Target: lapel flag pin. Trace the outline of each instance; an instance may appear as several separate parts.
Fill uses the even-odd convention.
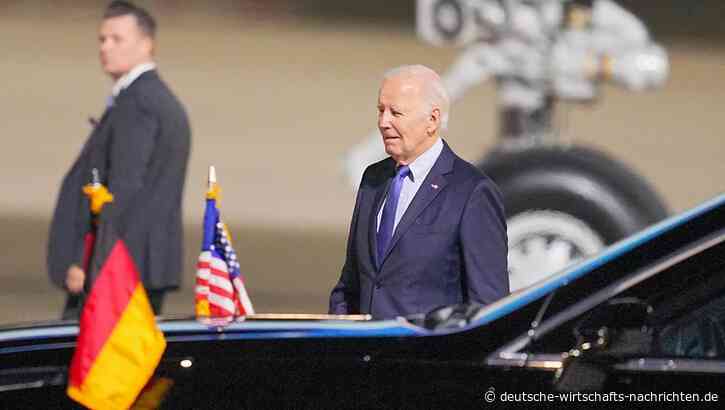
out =
[[[440,187],[436,184],[431,184],[431,186],[433,189],[437,189]]]

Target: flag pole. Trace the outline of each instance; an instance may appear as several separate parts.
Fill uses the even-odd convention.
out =
[[[217,182],[215,167],[216,166],[211,165],[210,167],[209,165],[208,180],[208,186],[210,190],[214,184],[215,185]]]
[[[208,187],[206,195],[206,199],[213,199],[219,201],[220,188],[217,183],[217,176],[215,166],[211,165],[208,172]]]

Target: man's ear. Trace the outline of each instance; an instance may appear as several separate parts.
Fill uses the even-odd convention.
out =
[[[436,134],[440,128],[441,124],[441,113],[439,107],[434,107],[431,112],[428,118],[429,122],[427,129],[428,134],[432,136]]]
[[[155,50],[155,44],[153,39],[149,36],[144,36],[142,45],[146,54],[150,56],[154,56]]]

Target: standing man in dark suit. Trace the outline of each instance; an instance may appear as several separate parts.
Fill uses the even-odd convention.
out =
[[[449,100],[440,78],[433,70],[423,66],[404,66],[390,71],[385,76],[379,93],[378,106],[378,126],[389,158],[371,165],[365,170],[358,193],[349,233],[346,258],[339,281],[331,293],[329,311],[334,314],[367,313],[378,319],[428,312],[436,307],[465,302],[488,304],[508,294],[506,224],[501,195],[493,182],[475,167],[458,157],[439,136],[447,124]]]
[[[93,129],[79,156],[63,180],[50,230],[48,248],[48,270],[53,283],[69,293],[63,318],[79,317],[83,296],[91,281],[87,274],[85,265],[93,246],[86,238],[91,229],[91,217],[88,200],[83,196],[82,187],[90,182],[93,169],[97,170],[100,181],[114,196],[113,202],[104,207],[100,217],[109,218],[128,247],[140,273],[154,311],[160,315],[165,292],[179,287],[182,256],[182,226],[181,203],[190,145],[190,128],[184,108],[158,74],[153,60],[156,22],[147,11],[128,2],[114,1],[106,9],[99,30],[99,55],[102,69],[114,82],[105,111],[100,121],[92,121]]]

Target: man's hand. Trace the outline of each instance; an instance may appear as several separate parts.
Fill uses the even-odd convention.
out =
[[[67,272],[65,284],[70,293],[75,294],[80,293],[83,289],[84,284],[85,280],[85,272],[81,268],[76,265],[71,265]]]

